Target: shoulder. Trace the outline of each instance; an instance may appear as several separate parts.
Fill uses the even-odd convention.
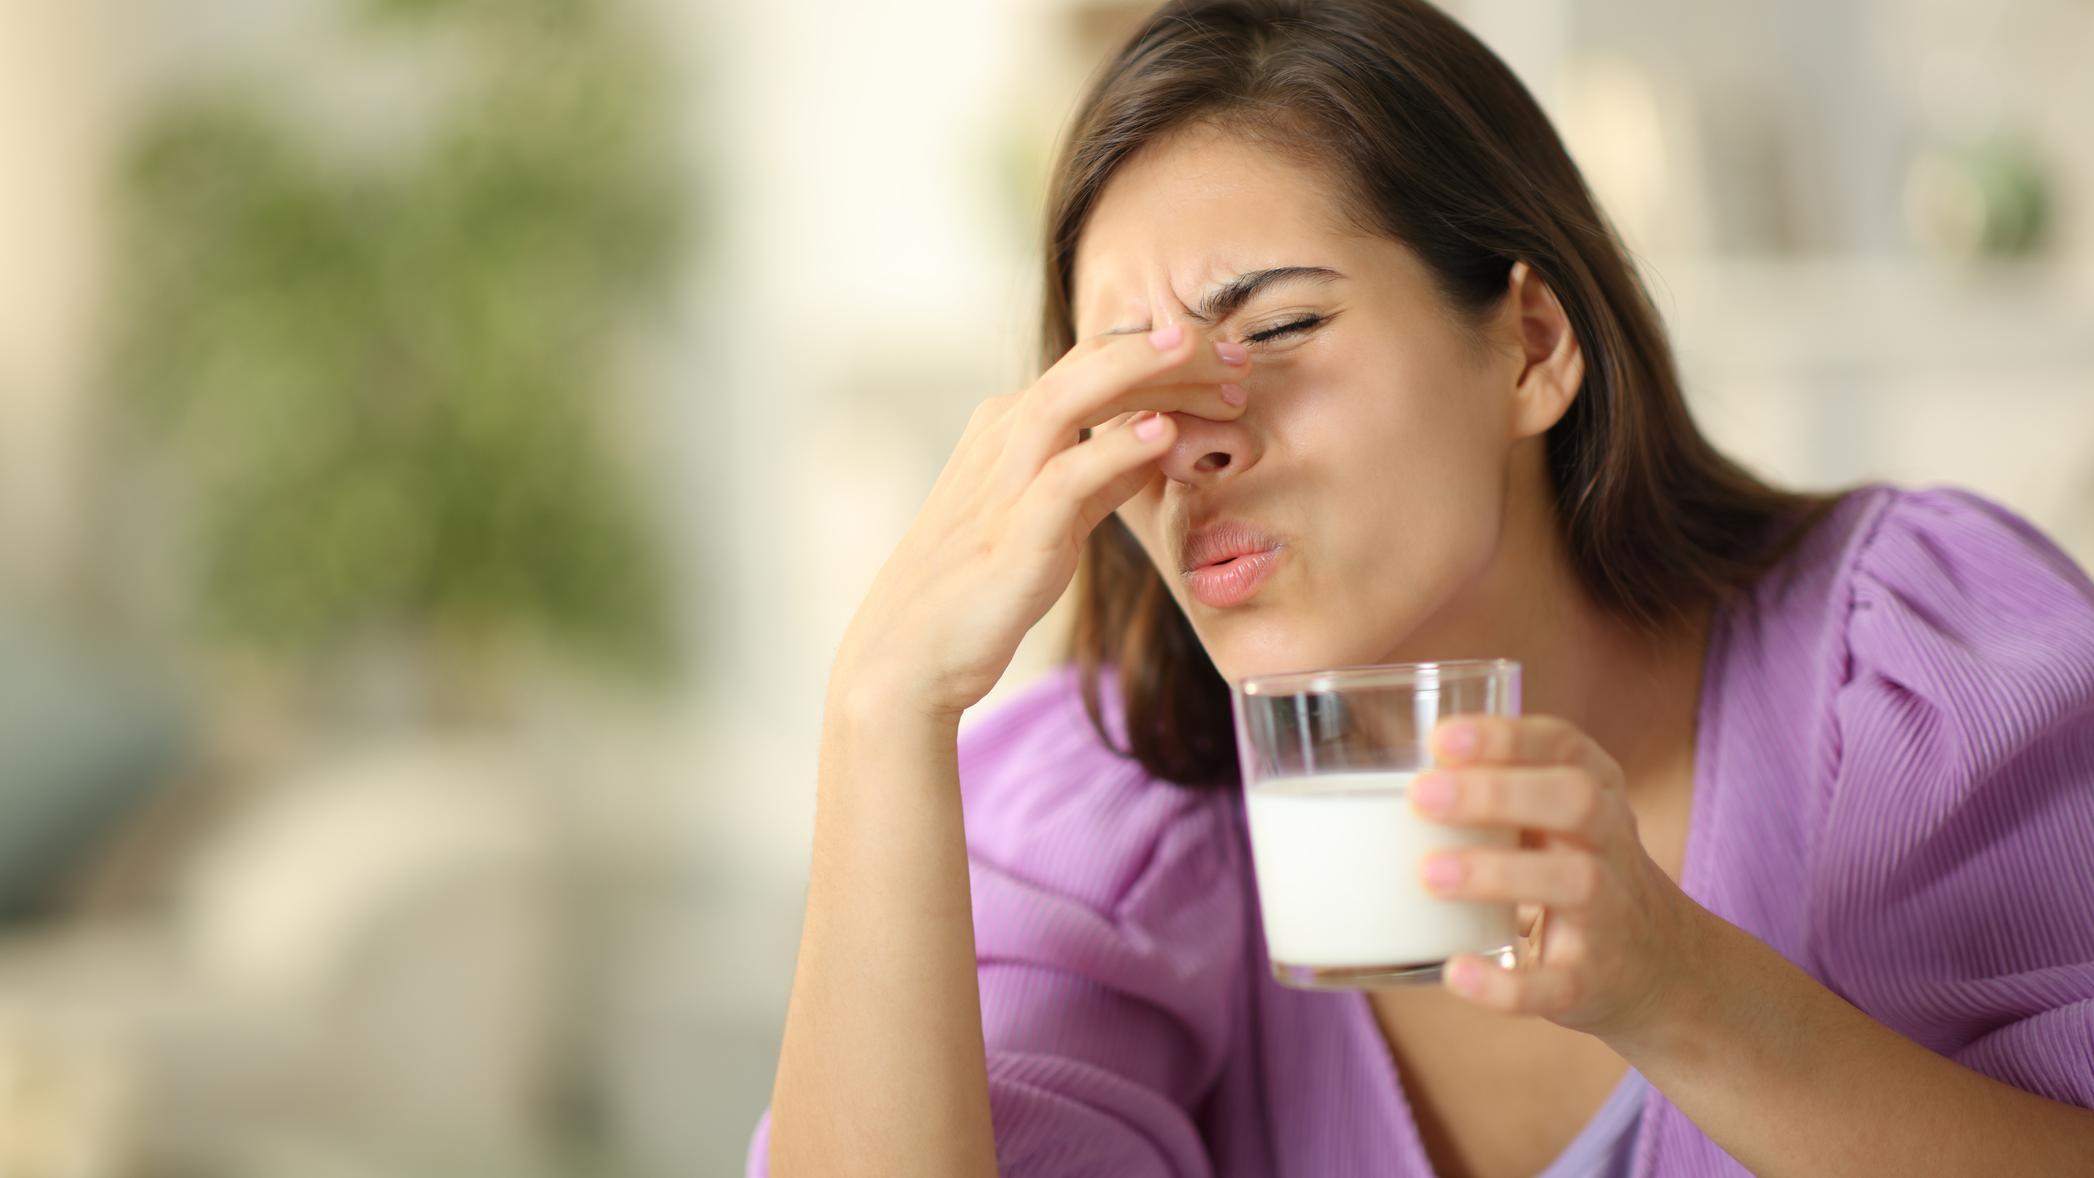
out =
[[[2067,643],[2094,639],[2083,627],[2094,618],[2094,582],[2050,538],[2014,511],[1972,492],[1951,488],[1908,490],[1882,488],[1868,493],[1871,512],[1855,543],[1849,572],[1853,593],[1850,629],[1865,637],[1916,627],[1955,631],[1978,642],[1994,636],[2004,640],[2003,654],[2025,653],[2016,639],[2034,629],[2064,622]]]
[[[2083,869],[2094,840],[2094,583],[2046,536],[2012,511],[1966,491],[1872,491],[1867,518],[1847,543],[1840,583],[1840,672],[1831,703],[1830,776],[1821,783],[1823,821],[1815,834],[1812,913],[1820,957],[1839,989],[1863,1008],[1935,1050],[1956,1050],[1990,1029],[2029,1015],[2029,980],[2048,976],[2056,1005],[2094,1000],[2094,877]]]
[[[1771,644],[1780,651],[1798,654],[1823,650],[1835,692],[1889,682],[1939,704],[1974,704],[2020,674],[2065,678],[2049,686],[2094,692],[2094,583],[2050,538],[2014,511],[1970,491],[1946,487],[1913,489],[1877,484],[1847,493],[1752,593],[1746,612],[1760,628],[1785,640]]]
[[[1108,913],[1123,904],[1135,890],[1165,878],[1180,888],[1212,886],[1226,867],[1230,851],[1225,794],[1189,789],[1151,777],[1139,763],[1107,745],[1085,711],[1078,668],[1062,665],[971,722],[959,739],[959,768],[969,853],[975,860]],[[1117,688],[1108,672],[1100,686],[1106,716],[1117,715]]]
[[[1846,779],[1865,761],[1921,756],[1967,780],[2065,721],[2085,718],[2094,705],[2094,583],[2049,537],[2012,510],[1968,490],[1872,485],[1845,495],[1754,592],[1741,615],[1754,630],[1755,674],[1790,686],[1796,700],[1813,700],[1827,740],[1818,763]],[[1790,723],[1821,724],[1791,710]]]
[[[1868,517],[1852,539],[1840,603],[1845,613],[1842,688],[1851,720],[1889,728],[1909,740],[1921,739],[1967,772],[2001,760],[2060,721],[2085,716],[2094,705],[2094,583],[2056,544],[2012,510],[1968,491],[1936,488],[1916,491],[1881,489],[1870,493]]]
[[[1786,789],[1804,856],[1814,873],[1854,883],[1856,859],[1906,860],[1927,848],[1952,854],[1973,829],[1990,831],[2012,846],[2029,827],[2094,803],[2094,753],[2094,582],[2033,525],[2007,508],[1965,490],[1871,486],[1846,495],[1753,593],[1728,630],[1726,661],[1743,688],[1731,693],[1761,789]]]

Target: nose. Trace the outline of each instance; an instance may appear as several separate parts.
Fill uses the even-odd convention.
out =
[[[1177,438],[1161,462],[1161,471],[1172,480],[1196,486],[1210,486],[1239,477],[1256,463],[1261,451],[1260,444],[1241,418],[1235,421],[1217,421],[1187,413],[1171,414],[1177,427]]]

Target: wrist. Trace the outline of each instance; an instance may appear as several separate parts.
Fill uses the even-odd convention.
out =
[[[1712,1047],[1714,1025],[1722,1020],[1734,994],[1753,986],[1750,962],[1739,956],[1739,941],[1750,936],[1690,900],[1667,945],[1665,963],[1646,1000],[1614,1030],[1602,1036],[1615,1051],[1643,1071],[1663,1061],[1685,1062]]]
[[[933,694],[908,677],[854,665],[840,664],[832,670],[825,696],[825,726],[851,733],[875,733],[895,735],[912,731],[941,737],[956,735],[963,709],[953,709],[936,704]]]

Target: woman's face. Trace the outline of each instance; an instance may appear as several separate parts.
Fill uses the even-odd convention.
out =
[[[1505,575],[1492,573],[1514,498],[1532,495],[1541,461],[1536,411],[1520,393],[1532,368],[1514,298],[1475,331],[1462,326],[1407,246],[1346,229],[1323,178],[1277,155],[1203,126],[1137,155],[1111,178],[1078,243],[1073,294],[1078,337],[1176,324],[1249,346],[1248,410],[1234,423],[1176,414],[1178,437],[1153,480],[1117,512],[1160,571],[1224,677],[1405,658],[1483,656],[1493,651],[1444,648],[1489,639],[1475,616],[1482,601],[1503,602]],[[1330,271],[1266,281],[1240,305],[1203,319],[1209,293],[1247,275],[1279,267]],[[1270,549],[1188,573],[1201,556]]]

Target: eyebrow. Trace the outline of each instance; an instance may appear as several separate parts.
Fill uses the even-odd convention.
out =
[[[1228,317],[1263,289],[1279,283],[1304,281],[1326,284],[1343,279],[1344,275],[1327,267],[1313,266],[1289,266],[1264,269],[1243,274],[1211,289],[1201,300],[1198,309],[1188,309],[1189,316],[1197,322],[1210,324]],[[1149,330],[1148,326],[1109,329],[1101,335],[1132,334]]]

